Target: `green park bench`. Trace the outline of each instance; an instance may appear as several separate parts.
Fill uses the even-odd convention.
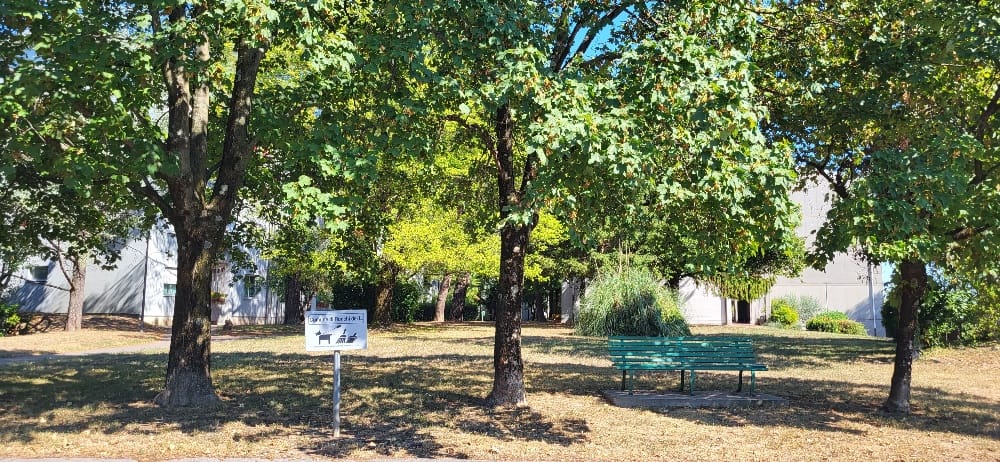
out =
[[[635,372],[640,371],[681,371],[680,392],[684,390],[684,372],[690,372],[689,394],[693,394],[697,371],[739,371],[739,385],[736,392],[742,391],[744,370],[751,372],[749,394],[753,395],[755,387],[755,372],[768,370],[765,365],[757,362],[750,338],[738,337],[653,337],[611,336],[609,340],[609,354],[614,367],[622,371],[622,391],[626,390],[626,374],[628,378],[628,393],[633,395]]]

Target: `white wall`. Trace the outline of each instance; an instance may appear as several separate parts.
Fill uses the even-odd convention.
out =
[[[165,294],[166,285],[177,284],[176,240],[170,227],[159,226],[151,230],[149,239],[139,237],[137,232],[122,248],[122,257],[112,269],[105,269],[93,264],[88,267],[84,309],[85,313],[124,314],[139,316],[149,325],[169,325],[172,320],[174,297]],[[261,290],[254,297],[245,297],[243,280],[233,280],[228,267],[215,275],[219,280],[213,282],[216,291],[227,293],[226,303],[213,307],[219,324],[229,321],[236,324],[280,323],[283,319],[281,300],[268,289],[265,282],[269,263],[261,257],[259,251],[250,250],[250,254],[256,265],[256,272],[261,279]],[[15,290],[13,300],[25,311],[45,313],[65,313],[68,302],[68,283],[55,263],[35,258],[29,266],[18,273],[21,282]],[[49,269],[48,280],[44,286],[31,281],[31,265],[47,265]]]

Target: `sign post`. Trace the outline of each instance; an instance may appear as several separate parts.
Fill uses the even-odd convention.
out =
[[[367,348],[367,310],[336,310],[334,311],[306,311],[305,316],[305,329],[306,351],[334,351],[333,415],[334,437],[339,437],[340,429],[340,393],[341,389],[340,374],[340,350],[358,350]]]

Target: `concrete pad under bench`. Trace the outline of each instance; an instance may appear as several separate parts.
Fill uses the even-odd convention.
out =
[[[681,407],[695,408],[704,407],[716,408],[743,407],[770,405],[786,406],[788,403],[787,399],[777,396],[760,393],[756,393],[752,396],[742,393],[738,394],[730,392],[716,391],[695,391],[693,395],[685,393],[663,393],[647,390],[637,390],[630,396],[627,391],[615,390],[605,390],[601,392],[607,400],[615,406],[631,408],[658,408]]]

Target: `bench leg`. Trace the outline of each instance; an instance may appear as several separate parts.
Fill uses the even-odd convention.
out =
[[[679,392],[683,392],[684,390],[685,376],[685,371],[681,369],[680,374],[680,385]]]
[[[743,383],[743,372],[741,369],[739,372],[739,382],[738,387],[736,391],[736,393],[740,393],[742,389]]]
[[[626,387],[626,370],[623,369],[622,372],[622,376],[621,391],[625,391]]]

